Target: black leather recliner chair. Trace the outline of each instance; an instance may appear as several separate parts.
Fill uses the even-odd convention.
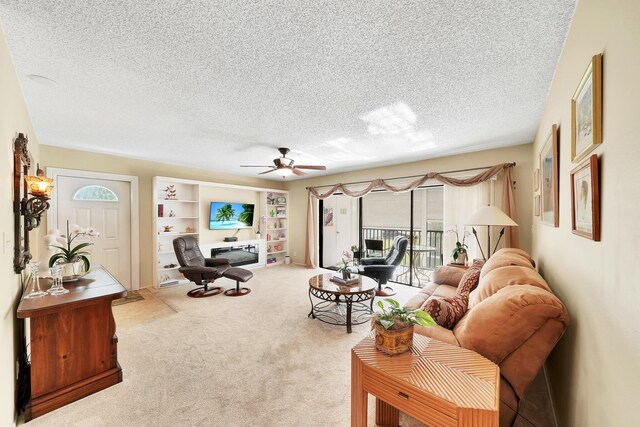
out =
[[[174,239],[173,244],[175,253],[180,266],[178,270],[181,273],[188,279],[202,286],[192,290],[187,293],[188,296],[198,298],[211,296],[219,294],[223,292],[225,288],[219,287],[208,287],[214,280],[223,277],[223,273],[230,268],[229,260],[221,258],[205,258],[199,248],[195,236],[185,236]]]
[[[378,288],[376,292],[376,296],[389,296],[394,295],[398,292],[390,286],[386,285],[388,280],[392,279],[396,268],[400,264],[406,253],[408,245],[408,239],[404,236],[395,236],[392,247],[386,257],[381,257],[361,258],[360,264],[357,268],[357,273],[370,277],[378,282]]]

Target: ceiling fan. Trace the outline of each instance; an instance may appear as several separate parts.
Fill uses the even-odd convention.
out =
[[[268,170],[258,174],[265,174],[275,172],[284,178],[292,174],[292,173],[299,176],[306,175],[299,169],[322,170],[326,170],[326,166],[316,165],[294,165],[294,160],[285,156],[290,152],[289,148],[281,147],[277,149],[281,153],[281,157],[273,159],[274,166],[241,165],[240,167],[252,167],[271,168]]]

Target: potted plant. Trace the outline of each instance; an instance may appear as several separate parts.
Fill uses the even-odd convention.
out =
[[[452,258],[455,264],[459,264],[466,265],[468,247],[465,243],[465,239],[470,234],[464,230],[462,242],[460,242],[457,225],[449,231],[455,233],[456,237],[456,241],[455,246],[452,251]]]
[[[375,344],[376,348],[385,353],[391,355],[400,354],[408,350],[412,346],[413,342],[414,325],[418,324],[426,327],[434,325],[436,323],[429,314],[419,309],[411,308],[402,308],[396,300],[389,298],[384,299],[389,305],[389,309],[385,309],[385,305],[381,300],[376,303],[383,311],[377,313],[372,320],[373,328],[375,332]]]
[[[343,264],[338,267],[337,271],[342,273],[342,278],[346,280],[350,278],[350,267],[353,261],[353,257],[351,252],[345,250],[342,254],[342,263]]]
[[[72,247],[73,241],[79,237],[97,237],[101,235],[93,227],[89,227],[85,230],[76,225],[70,225],[68,220],[66,226],[67,230],[66,235],[60,236],[59,231],[55,233],[45,236],[45,242],[47,246],[59,249],[60,252],[53,254],[49,259],[49,266],[50,268],[57,264],[66,264],[71,266],[71,270],[68,275],[76,275],[80,272],[75,272],[74,264],[81,262],[84,268],[84,272],[88,272],[90,268],[89,252],[82,250],[94,243],[89,242],[85,242]]]
[[[360,259],[361,255],[361,253],[358,245],[352,245],[351,248],[351,250],[353,254],[353,259],[356,260]]]

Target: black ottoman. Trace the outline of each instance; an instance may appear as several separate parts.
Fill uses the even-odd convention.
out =
[[[245,283],[253,277],[253,273],[250,271],[245,269],[232,267],[223,272],[223,276],[232,280],[236,280],[236,287],[227,290],[223,293],[228,296],[241,296],[246,295],[251,292],[251,289],[244,287],[240,287],[239,283],[241,282]]]

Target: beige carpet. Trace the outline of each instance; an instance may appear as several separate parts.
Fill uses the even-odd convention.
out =
[[[162,290],[143,290],[144,300],[114,307],[119,339],[118,352],[124,375],[124,382],[29,422],[30,426],[348,426],[350,422],[350,349],[369,332],[368,324],[355,326],[351,335],[342,327],[328,325],[309,318],[308,278],[317,272],[296,266],[280,266],[256,270],[248,286],[253,290],[248,296],[233,298],[222,295],[201,299],[192,299],[185,295],[190,285]],[[402,292],[395,298],[402,302],[418,290],[398,285]],[[228,288],[236,285],[226,278],[216,282]]]

